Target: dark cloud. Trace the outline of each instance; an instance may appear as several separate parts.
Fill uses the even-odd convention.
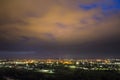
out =
[[[120,55],[120,48],[119,50],[120,40],[119,38],[120,34],[120,4],[119,0],[88,0],[90,1],[82,0],[50,0],[52,1],[44,0],[19,0],[21,1],[14,0],[8,1],[10,0],[0,0],[0,57],[12,57],[10,58],[18,57],[16,58],[27,56],[32,58],[47,57],[59,57],[70,58],[74,57],[79,58],[87,58],[104,57],[102,58],[109,57],[119,57]],[[27,53],[27,54],[23,54],[23,53]]]
[[[17,24],[20,25],[27,25],[28,23],[23,20],[19,19],[14,19],[6,18],[2,19],[1,17],[0,22],[1,27],[2,26],[7,25]]]

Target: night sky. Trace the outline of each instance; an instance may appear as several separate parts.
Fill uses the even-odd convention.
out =
[[[0,58],[120,58],[120,0],[0,0]]]

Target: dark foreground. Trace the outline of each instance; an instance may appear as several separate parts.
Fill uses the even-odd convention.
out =
[[[32,70],[30,71],[31,70],[18,69],[4,68],[0,68],[0,80],[120,80],[120,73],[117,71],[106,71],[94,70],[96,71],[89,70],[91,71],[87,70],[83,70],[77,69],[74,70],[70,69],[66,69],[68,68],[61,70],[59,69],[54,72],[56,73],[49,74],[51,73],[46,73],[36,72]]]

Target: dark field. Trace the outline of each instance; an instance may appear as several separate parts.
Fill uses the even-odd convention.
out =
[[[86,70],[74,69],[63,68],[65,69],[57,69],[56,68],[55,73],[51,74],[50,73],[46,73],[36,72],[33,70],[29,71],[31,70],[17,69],[5,68],[1,68],[0,71],[0,80],[120,80],[120,72],[116,71],[107,71],[93,70],[94,71],[90,70]]]

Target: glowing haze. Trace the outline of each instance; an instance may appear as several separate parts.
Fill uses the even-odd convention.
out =
[[[120,33],[120,1],[118,0],[64,0],[0,0],[0,54],[1,58],[38,58],[45,57],[50,58],[50,57],[54,58],[58,57],[69,58],[94,58],[119,57],[120,55],[120,51],[119,47],[120,43],[120,37],[119,39]]]

